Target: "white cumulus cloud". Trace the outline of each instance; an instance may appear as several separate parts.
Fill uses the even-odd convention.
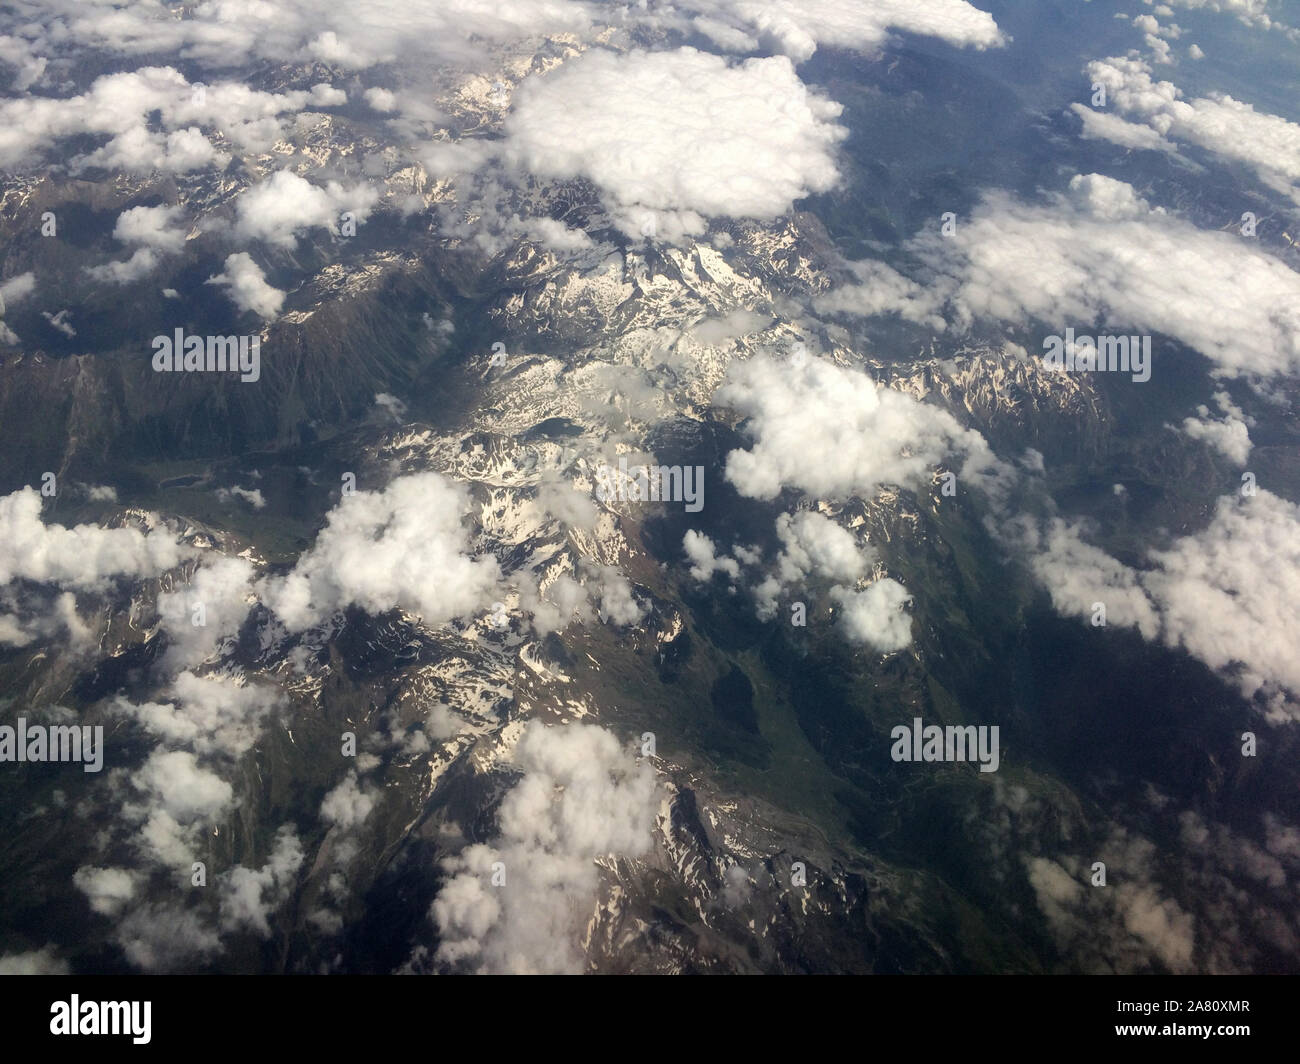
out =
[[[560,179],[587,177],[599,188],[611,213],[629,234],[639,234],[645,217],[654,217],[659,230],[701,233],[705,218],[717,216],[776,218],[804,196],[829,189],[839,179],[833,150],[845,132],[836,122],[841,106],[806,88],[785,56],[738,62],[684,47],[672,52],[619,54],[594,50],[547,74],[527,78],[515,92],[512,111],[506,122],[506,156],[511,162],[539,176]]]
[[[400,477],[378,492],[359,492],[344,498],[330,513],[314,545],[287,576],[267,582],[263,598],[289,630],[300,631],[318,624],[350,604],[378,614],[398,606],[421,616],[426,624],[439,624],[484,608],[491,600],[501,575],[495,557],[473,555],[462,517],[470,509],[467,489],[432,472]]]
[[[647,762],[637,763],[611,733],[597,726],[577,724],[549,728],[532,721],[514,751],[514,765],[523,775],[501,802],[498,817],[499,837],[491,843],[474,845],[446,865],[452,874],[433,903],[432,913],[442,933],[438,958],[492,973],[576,973],[582,970],[580,934],[594,908],[599,882],[594,859],[606,855],[636,856],[649,851],[658,799],[655,775]],[[504,881],[493,886],[493,874],[504,875]]]
[[[286,293],[268,284],[261,268],[247,252],[232,253],[226,258],[223,271],[209,278],[206,283],[224,286],[231,299],[241,311],[251,311],[265,319],[272,319],[280,312]]]

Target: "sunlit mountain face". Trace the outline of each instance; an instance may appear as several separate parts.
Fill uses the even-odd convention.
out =
[[[139,973],[1238,973],[1300,970],[1300,423],[1300,15],[1276,0],[770,0],[681,0],[629,6],[582,0],[279,0],[275,4],[14,1],[0,23],[0,972]]]

